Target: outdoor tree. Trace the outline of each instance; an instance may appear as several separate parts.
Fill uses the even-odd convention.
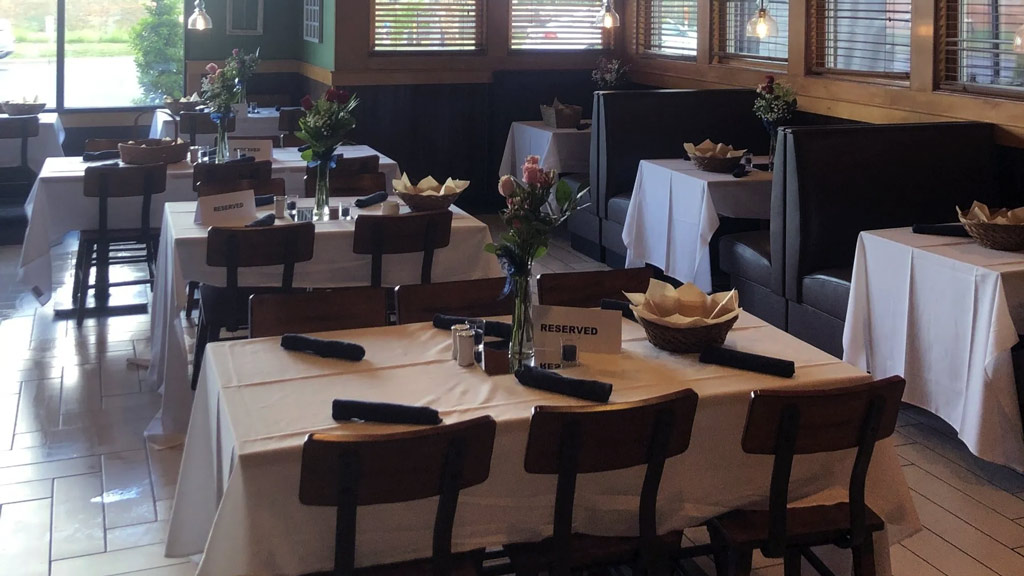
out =
[[[162,102],[164,97],[181,98],[183,91],[183,46],[181,16],[182,2],[175,0],[151,0],[146,9],[147,14],[132,28],[130,41],[134,56],[139,84],[142,91],[139,104],[154,104]]]

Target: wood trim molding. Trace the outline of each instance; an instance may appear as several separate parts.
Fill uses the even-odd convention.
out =
[[[331,85],[333,80],[332,71],[302,61],[289,59],[261,61],[257,67],[257,73],[296,73],[326,85]],[[187,60],[186,65],[186,93],[190,94],[199,90],[201,77],[211,60]],[[219,66],[223,65],[224,61],[212,61]]]

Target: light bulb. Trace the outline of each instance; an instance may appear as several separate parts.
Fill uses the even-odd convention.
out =
[[[766,8],[761,8],[756,16],[749,20],[746,27],[746,35],[750,37],[756,37],[760,39],[778,35],[778,26],[776,21],[768,12]]]
[[[1013,45],[1013,50],[1016,52],[1024,52],[1024,23],[1016,31],[1014,36]]]
[[[768,27],[763,19],[759,18],[756,27],[756,35],[762,39],[766,37],[768,33]]]
[[[620,26],[620,18],[614,9],[611,4],[611,0],[606,0],[601,14],[596,20],[595,25],[608,29]]]
[[[197,30],[206,30],[212,28],[212,20],[205,10],[205,5],[203,0],[195,0],[195,9],[193,13],[189,18],[188,23],[188,29]]]

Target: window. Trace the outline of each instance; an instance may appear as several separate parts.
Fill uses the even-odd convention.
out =
[[[483,15],[482,0],[374,0],[374,28],[373,50],[379,52],[416,51],[465,51],[477,50],[483,48],[482,21]]]
[[[1014,51],[1014,35],[1019,29],[1024,35],[1024,0],[947,0],[939,4],[939,26],[941,46],[944,56],[940,63],[941,73],[940,80],[942,87],[947,88],[983,92],[994,89],[999,91],[1016,90],[1018,94],[1024,94],[1024,53]]]
[[[184,83],[182,41],[182,19],[183,3],[178,0],[154,0],[143,3],[136,0],[111,0],[98,3],[90,0],[0,0],[0,100],[39,100],[52,109],[79,108],[126,107],[161,102],[164,96],[181,97]]]
[[[676,56],[692,59],[696,59],[698,31],[698,15],[697,0],[642,0],[638,5],[638,41],[640,50],[661,55]]]
[[[602,13],[603,0],[511,0],[511,48],[518,50],[574,50],[601,49],[606,48],[603,37],[603,29],[595,22]]]
[[[321,21],[323,9],[322,8],[322,0],[304,0],[303,11],[303,39],[310,42],[322,43],[322,32]]]
[[[910,65],[911,5],[909,0],[814,0],[811,4],[811,32],[810,42],[813,55],[812,64],[814,72],[849,73],[875,77],[909,78]]]
[[[786,62],[788,55],[788,27],[789,5],[787,0],[765,0],[764,4],[768,15],[776,21],[778,29],[777,34],[762,38],[747,35],[747,25],[750,20],[757,17],[761,5],[758,0],[718,0],[714,16],[717,20],[713,24],[715,35],[716,55],[722,57],[774,62]]]

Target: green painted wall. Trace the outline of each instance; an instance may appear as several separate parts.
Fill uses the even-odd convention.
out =
[[[298,36],[301,45],[298,58],[304,62],[332,71],[334,70],[335,44],[336,0],[323,0],[323,9],[324,13],[322,18],[323,34],[323,43],[315,43],[302,40],[302,16],[300,13],[297,18]],[[301,2],[296,1],[301,7]]]
[[[296,59],[300,57],[302,40],[301,35],[301,2],[294,0],[264,0],[263,35],[227,35],[226,30],[226,8],[227,0],[206,0],[206,9],[213,22],[213,28],[205,31],[186,30],[185,53],[186,60],[223,60],[230,54],[232,49],[239,48],[247,52],[252,52],[259,48],[262,59]],[[185,18],[192,14],[195,5],[192,1],[186,0]],[[331,32],[331,51],[333,54],[333,26]]]

